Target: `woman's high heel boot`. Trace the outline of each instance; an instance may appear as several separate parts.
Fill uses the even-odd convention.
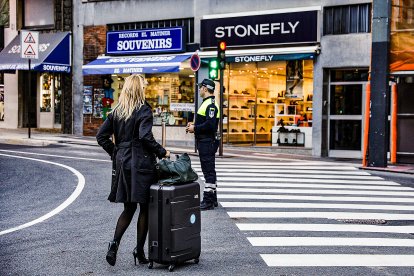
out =
[[[116,257],[119,244],[117,241],[111,241],[110,243],[109,241],[108,251],[106,257],[107,262],[112,266],[114,266],[116,262]]]
[[[136,260],[138,259],[139,264],[145,264],[149,263],[148,259],[145,256],[144,250],[143,249],[139,250],[138,251],[138,247],[136,247],[133,251],[133,255],[135,264],[136,266]]]

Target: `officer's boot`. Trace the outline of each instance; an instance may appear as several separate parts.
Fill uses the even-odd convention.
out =
[[[204,211],[205,210],[210,210],[214,209],[214,192],[210,191],[212,192],[203,192],[203,199],[200,205],[200,210]]]
[[[217,190],[214,190],[213,195],[213,201],[214,207],[218,207],[217,194]]]

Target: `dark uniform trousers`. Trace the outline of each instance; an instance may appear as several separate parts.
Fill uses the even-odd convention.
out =
[[[215,164],[215,155],[217,151],[219,145],[219,141],[214,138],[203,138],[201,139],[197,139],[197,149],[199,153],[200,162],[203,174],[205,178],[205,183],[216,184],[217,179],[216,177]]]

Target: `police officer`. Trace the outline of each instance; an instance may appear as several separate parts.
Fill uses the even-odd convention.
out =
[[[217,187],[217,182],[215,167],[215,155],[219,145],[219,139],[217,133],[220,115],[218,106],[215,100],[214,92],[215,88],[215,82],[209,79],[205,79],[198,85],[200,96],[204,99],[196,114],[195,123],[188,123],[186,131],[195,134],[197,149],[198,149],[201,166],[205,181],[205,187],[203,193],[203,199],[200,206],[200,210],[208,210],[213,209],[218,206],[216,189]]]

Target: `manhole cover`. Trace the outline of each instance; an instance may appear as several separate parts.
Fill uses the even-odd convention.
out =
[[[337,221],[345,223],[354,224],[360,224],[375,225],[386,224],[387,222],[386,220],[378,219],[338,219]]]

